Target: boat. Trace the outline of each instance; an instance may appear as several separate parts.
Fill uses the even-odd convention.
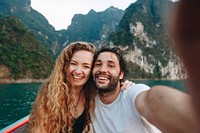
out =
[[[9,125],[6,127],[0,130],[0,133],[26,133],[27,132],[26,129],[28,123],[29,117],[31,115],[28,115],[24,117],[23,118],[15,122],[10,125]]]

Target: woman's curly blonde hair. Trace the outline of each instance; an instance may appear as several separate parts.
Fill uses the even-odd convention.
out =
[[[91,52],[95,54],[96,49],[94,45],[86,42],[74,42],[63,49],[61,53],[58,57],[55,63],[55,67],[50,76],[47,80],[42,86],[36,98],[32,107],[31,114],[29,119],[28,128],[28,132],[33,132],[38,128],[45,132],[49,133],[72,132],[72,111],[74,104],[74,100],[72,96],[74,92],[74,86],[70,82],[68,77],[66,71],[69,66],[69,63],[74,53],[80,50],[86,50]],[[89,79],[86,83],[83,88],[85,92],[85,106],[86,122],[89,123],[91,122],[90,117],[94,110],[95,105],[94,98],[96,94],[96,90],[94,89],[91,75]]]

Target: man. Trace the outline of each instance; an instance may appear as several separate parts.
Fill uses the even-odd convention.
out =
[[[158,127],[162,132],[176,133],[181,132],[196,132],[193,130],[194,120],[193,110],[190,102],[190,98],[187,94],[183,93],[171,88],[158,86],[151,89],[147,86],[143,84],[137,84],[133,85],[125,91],[122,92],[120,89],[120,82],[123,78],[126,70],[125,61],[119,48],[115,48],[111,49],[106,48],[99,51],[96,56],[95,59],[93,71],[93,75],[94,79],[98,92],[96,99],[95,116],[93,119],[94,132],[99,133],[140,133],[156,133],[161,132],[157,129]],[[180,106],[180,103],[184,103],[184,104]],[[156,129],[152,124],[153,124],[157,127]]]

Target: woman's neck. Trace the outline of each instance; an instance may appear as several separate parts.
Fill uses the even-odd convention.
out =
[[[75,88],[74,99],[75,104],[74,107],[73,116],[74,118],[78,118],[82,113],[84,111],[85,105],[85,99],[84,92],[82,87],[78,87],[80,88]]]
[[[74,95],[75,100],[76,99],[81,95],[83,87],[75,87],[74,90],[75,88]]]

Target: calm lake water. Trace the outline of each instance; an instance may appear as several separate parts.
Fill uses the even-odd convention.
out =
[[[41,85],[42,84],[0,84],[0,129],[1,129],[10,124],[24,117],[30,113],[31,106]],[[166,85],[171,86],[177,88],[182,91],[186,92],[186,88],[184,82],[185,81],[179,80],[181,81],[177,81],[157,80],[149,80],[141,81],[138,80],[133,82],[140,83],[144,83],[150,86],[157,85]]]

